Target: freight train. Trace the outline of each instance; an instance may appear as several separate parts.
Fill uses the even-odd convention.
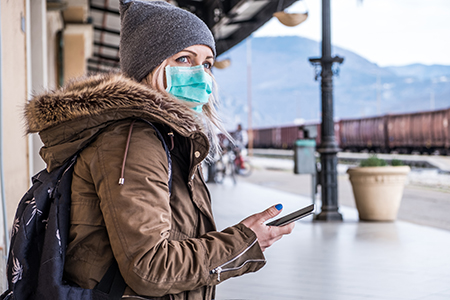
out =
[[[355,119],[345,119],[335,122],[335,135],[337,143],[342,150],[355,152],[366,151],[378,153],[414,153],[431,154],[437,152],[442,155],[450,155],[450,108],[440,110],[399,114],[390,114],[374,117]],[[253,129],[253,148],[262,148],[292,149],[296,139],[316,137],[316,144],[320,146],[320,122],[313,122],[308,124],[276,127],[270,128]],[[318,133],[311,135],[311,128]]]

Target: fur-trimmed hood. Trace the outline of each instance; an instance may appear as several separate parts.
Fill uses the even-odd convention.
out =
[[[32,133],[38,132],[44,144],[40,154],[49,166],[55,155],[61,156],[58,161],[71,156],[84,146],[87,141],[101,129],[118,120],[129,118],[142,118],[152,122],[166,124],[183,136],[189,136],[203,131],[200,119],[195,113],[182,103],[171,97],[163,94],[131,79],[122,74],[108,74],[106,75],[96,75],[75,80],[58,90],[35,96],[25,107],[25,117],[27,132]],[[200,134],[206,139],[206,135]]]
[[[166,96],[121,74],[107,74],[81,78],[73,81],[59,90],[34,97],[25,107],[25,116],[28,133],[40,132],[67,121],[89,117],[120,109],[133,109],[146,112],[162,122],[170,124],[181,134],[185,135],[191,131],[200,130],[200,126],[192,112],[186,109],[186,106],[174,99]]]

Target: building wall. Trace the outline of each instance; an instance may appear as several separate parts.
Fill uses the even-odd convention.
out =
[[[2,100],[3,111],[1,111],[3,148],[1,150],[3,154],[3,166],[5,190],[5,194],[9,227],[11,226],[17,203],[28,188],[30,184],[28,168],[28,139],[24,132],[24,128],[22,112],[27,97],[26,54],[26,44],[25,25],[24,18],[26,17],[25,0],[0,0],[1,10],[2,68]],[[2,235],[1,244],[3,244],[3,229],[0,234]]]
[[[6,209],[8,226],[7,230],[10,231],[17,205],[23,195],[31,185],[30,177],[46,166],[38,154],[42,144],[37,134],[26,135],[23,114],[24,105],[33,95],[58,88],[60,82],[74,76],[86,74],[86,59],[92,55],[93,24],[81,24],[87,17],[88,7],[87,0],[70,0],[67,7],[83,5],[82,14],[83,20],[76,20],[78,24],[65,24],[62,11],[57,7],[47,7],[46,0],[0,0],[0,8],[2,56],[1,60],[2,74],[1,80],[2,92],[1,98],[3,109],[1,113],[3,128],[2,133],[3,149],[0,149],[3,156],[3,165]],[[4,246],[4,227],[1,221],[0,226],[0,247]],[[83,37],[80,41],[70,44],[70,37]],[[60,50],[61,37],[65,37],[67,45]],[[64,64],[64,61],[77,62],[75,67],[68,63]],[[68,50],[78,49],[75,55]]]

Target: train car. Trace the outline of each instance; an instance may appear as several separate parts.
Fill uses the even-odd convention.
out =
[[[299,138],[299,128],[296,124],[291,126],[280,126],[271,128],[267,128],[253,129],[253,144],[255,148],[265,148],[288,149],[293,149],[294,141]]]
[[[410,153],[414,151],[431,154],[436,151],[443,153],[448,153],[450,147],[449,120],[450,109],[442,110],[394,115],[387,115],[388,131],[388,146],[390,150],[405,153]]]
[[[316,122],[308,122],[308,123],[299,125],[281,126],[270,128],[265,128],[253,129],[253,148],[264,148],[287,149],[294,149],[294,144],[297,139],[310,138],[310,136],[306,136],[304,131],[305,127],[316,127],[314,138],[316,139],[316,144],[320,146],[321,140],[320,132],[321,128],[321,124]],[[339,146],[340,140],[339,134],[340,130],[340,126],[339,122],[335,122],[334,127],[336,142]]]
[[[340,120],[340,129],[339,133],[340,139],[340,148],[344,150],[359,151],[363,149],[364,145],[361,139],[360,129],[361,123],[361,119],[350,119],[346,120]]]
[[[274,148],[274,140],[273,133],[274,129],[272,128],[262,128],[260,129],[253,129],[253,147],[256,148]]]
[[[280,137],[278,146],[282,149],[293,149],[295,141],[300,138],[301,138],[299,126],[297,125],[294,125],[290,126],[280,127],[279,130]]]
[[[431,128],[432,138],[432,143],[433,147],[441,153],[439,154],[445,154],[450,155],[450,128],[449,124],[450,118],[450,109],[440,110],[432,112]]]
[[[336,141],[342,150],[358,151],[388,152],[410,153],[415,151],[423,153],[432,153],[438,150],[440,154],[450,154],[450,108],[442,110],[412,113],[387,115],[367,118],[340,120],[334,126]],[[317,122],[309,122],[308,124],[287,126],[279,126],[271,128],[254,129],[254,148],[263,148],[292,149],[295,140],[305,138],[304,131],[305,127],[317,126],[317,132],[316,141],[317,145],[321,145],[321,124]]]
[[[294,142],[301,137],[299,127],[298,125],[293,125],[289,126],[279,126],[271,128],[265,128],[253,129],[253,148],[264,148],[287,149],[293,149]]]
[[[387,141],[387,127],[386,123],[387,121],[385,116],[377,116],[379,117],[364,118],[360,120],[360,133],[361,143],[363,144],[363,148],[370,151],[379,152],[388,152]]]
[[[397,115],[388,115],[387,118],[388,149],[391,151],[397,151],[401,153],[410,153],[413,147],[411,131],[412,126],[411,123],[411,114],[399,114]]]
[[[432,127],[431,129],[432,117],[433,115],[429,112],[422,112],[409,115],[411,128],[410,129],[411,139],[410,152],[415,149],[423,153],[427,152],[430,153],[434,151],[433,147],[432,134]]]

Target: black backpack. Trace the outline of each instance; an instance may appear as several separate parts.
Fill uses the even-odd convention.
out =
[[[10,300],[35,299],[57,299],[64,300],[87,299],[121,299],[126,286],[116,262],[114,261],[98,285],[93,289],[85,289],[65,281],[63,277],[64,264],[70,226],[71,190],[73,167],[78,156],[78,152],[62,166],[48,173],[45,169],[32,177],[32,186],[23,197],[18,206],[12,229],[11,240],[7,266],[8,290],[1,295],[0,299]],[[169,150],[161,134],[153,124],[146,122],[154,128],[165,149],[169,164],[169,189],[171,192],[171,159]]]

